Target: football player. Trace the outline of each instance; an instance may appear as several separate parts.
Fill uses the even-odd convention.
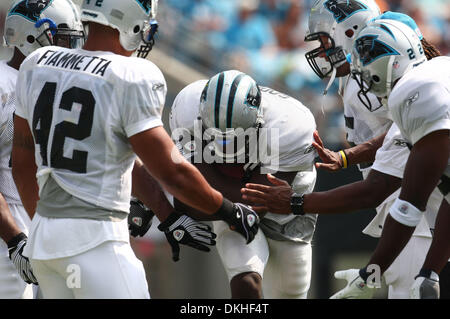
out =
[[[398,21],[390,20],[376,20],[363,29],[355,40],[352,61],[353,74],[360,88],[359,94],[364,98],[370,92],[381,98],[388,99],[387,106],[394,121],[407,141],[411,151],[406,166],[400,194],[390,209],[381,238],[369,263],[379,265],[382,272],[386,270],[406,244],[423,216],[430,195],[437,184],[444,197],[438,213],[433,239],[422,268],[418,274],[411,290],[411,298],[439,298],[439,274],[446,264],[450,256],[450,178],[450,168],[449,164],[450,144],[449,134],[450,126],[449,110],[450,104],[450,57],[439,57],[427,61],[422,45],[416,33]],[[366,280],[367,267],[360,270],[361,279]]]
[[[267,204],[269,209],[276,210],[282,206],[284,211],[291,203],[301,201],[304,211],[308,213],[332,213],[345,212],[368,208],[377,207],[377,215],[363,232],[374,237],[380,236],[386,214],[398,195],[404,168],[409,155],[409,151],[397,127],[393,124],[386,137],[386,132],[392,123],[386,109],[381,107],[381,103],[374,95],[368,94],[366,99],[372,106],[372,113],[363,107],[358,94],[359,88],[356,81],[349,76],[349,63],[344,57],[348,55],[351,49],[351,44],[356,35],[379,11],[372,1],[318,1],[313,7],[309,18],[310,32],[306,37],[307,41],[317,40],[321,43],[320,47],[306,54],[310,64],[320,77],[336,74],[340,78],[341,94],[343,98],[347,138],[351,144],[359,144],[349,149],[333,152],[323,147],[323,143],[317,134],[314,145],[324,163],[316,163],[317,167],[332,171],[344,168],[351,164],[358,164],[365,180],[326,192],[308,194],[302,197],[301,194],[292,194],[284,182],[268,177],[272,182],[278,185],[276,189],[262,188],[255,185],[249,185],[256,193],[244,188],[245,196],[253,196],[253,200],[261,204]],[[397,260],[385,273],[386,283],[389,287],[389,298],[408,298],[414,274],[419,270],[431,241],[432,234],[429,228],[434,228],[434,222],[442,197],[436,189],[428,206],[427,213],[416,230],[413,238]],[[428,59],[435,57],[440,53],[422,37],[418,28],[414,21],[406,15],[392,12],[387,12],[375,19],[396,19],[407,25],[421,37]],[[283,188],[286,192],[281,200],[279,188]],[[348,271],[335,273],[340,278]],[[342,296],[338,294],[332,297]]]
[[[210,79],[197,81],[184,88],[174,100],[169,119],[173,138],[182,152],[189,158],[211,184],[232,200],[240,200],[240,188],[248,182],[266,183],[264,172],[270,171],[287,181],[294,191],[302,193],[313,191],[317,174],[314,167],[315,151],[311,145],[316,125],[311,112],[300,101],[267,87],[260,86],[249,76],[234,69],[218,73]],[[217,249],[229,279],[232,298],[306,298],[310,284],[312,255],[311,243],[316,223],[316,215],[299,216],[289,210],[286,215],[276,215],[269,212],[263,216],[260,226],[261,230],[249,245],[222,221],[214,220],[213,227],[217,237]],[[193,215],[200,219],[208,218],[190,207],[182,205],[174,198],[175,208]],[[245,132],[254,132],[247,137],[249,142],[245,142]],[[267,153],[260,150],[267,147]],[[254,154],[268,154],[259,157]]]
[[[16,105],[15,89],[19,67],[25,58],[33,51],[43,46],[56,45],[61,45],[80,48],[84,40],[83,30],[79,14],[75,9],[71,1],[56,0],[51,3],[31,1],[14,1],[7,13],[5,24],[4,39],[6,45],[14,49],[13,57],[8,61],[0,61],[1,76],[0,83],[1,106],[0,111],[0,236],[5,242],[0,242],[0,298],[33,298],[33,291],[31,283],[37,284],[27,258],[21,254],[26,243],[31,221],[23,206],[11,173],[11,152],[13,140],[13,116]],[[28,167],[20,167],[25,171]]]
[[[162,126],[161,113],[167,90],[165,79],[158,67],[148,60],[130,57],[137,50],[145,58],[153,44],[157,1],[116,0],[94,1],[85,0],[82,5],[82,20],[88,22],[89,36],[82,49],[66,49],[53,46],[35,50],[21,65],[17,83],[17,103],[14,121],[14,139],[12,155],[13,174],[22,201],[29,215],[33,216],[28,242],[24,252],[30,261],[45,298],[150,298],[143,266],[130,247],[127,221],[130,205],[132,168],[137,154],[147,169],[165,189],[187,204],[209,215],[215,215],[224,220],[249,243],[257,232],[259,220],[257,215],[245,205],[232,203],[209,185],[199,172],[178,153],[173,152],[174,144]],[[183,216],[172,214],[162,217],[165,231],[180,240],[196,226],[196,222]],[[26,172],[21,167],[31,167]]]

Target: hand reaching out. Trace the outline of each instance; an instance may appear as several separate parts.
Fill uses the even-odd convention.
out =
[[[242,199],[251,203],[254,211],[258,213],[262,213],[269,212],[277,214],[290,214],[291,212],[290,202],[293,191],[291,187],[287,182],[276,177],[270,174],[267,174],[267,179],[273,186],[249,183],[245,185],[246,187],[241,189]]]
[[[323,163],[315,163],[316,169],[323,169],[329,171],[336,171],[341,170],[343,166],[342,159],[338,152],[332,151],[324,147],[323,143],[319,135],[318,131],[315,131],[313,135],[315,142],[312,143],[312,146],[316,149],[319,156],[322,162]]]

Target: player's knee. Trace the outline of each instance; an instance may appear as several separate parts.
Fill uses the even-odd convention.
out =
[[[232,298],[240,299],[245,298],[257,299],[262,298],[262,280],[261,276],[257,273],[253,272],[249,272],[245,273],[239,274],[232,278],[231,282],[230,282]]]

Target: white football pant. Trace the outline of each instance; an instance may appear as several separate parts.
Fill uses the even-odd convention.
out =
[[[388,294],[388,299],[409,299],[411,286],[414,284],[414,278],[419,272],[423,264],[432,241],[432,238],[421,237],[413,235],[407,244],[399,255],[391,265],[384,273],[385,282],[389,289]]]
[[[226,223],[219,221],[213,221],[214,231],[217,235],[216,246],[228,277],[229,281],[238,274],[248,272],[257,272],[263,279],[263,290],[264,298],[279,299],[305,299],[310,286],[312,257],[311,243],[300,243],[285,241],[277,241],[267,238],[260,229],[251,243],[247,245],[243,236],[236,232],[229,229],[229,227]]]
[[[134,299],[150,299],[145,272],[142,262],[136,257],[131,247],[128,243],[116,241],[107,241],[94,248],[77,255],[63,258],[44,260],[31,259],[33,271],[39,283],[44,299],[50,299]]]

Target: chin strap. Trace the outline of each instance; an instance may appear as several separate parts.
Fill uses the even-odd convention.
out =
[[[336,78],[337,70],[336,68],[333,68],[333,72],[332,73],[329,81],[324,91],[323,92],[322,98],[322,102],[321,106],[322,114],[325,115],[324,109],[326,96],[328,92],[328,91],[335,79]]]
[[[395,59],[395,56],[391,56],[388,63],[387,70],[386,90],[386,96],[389,96],[390,93],[392,88],[392,77],[393,67],[393,63]]]

